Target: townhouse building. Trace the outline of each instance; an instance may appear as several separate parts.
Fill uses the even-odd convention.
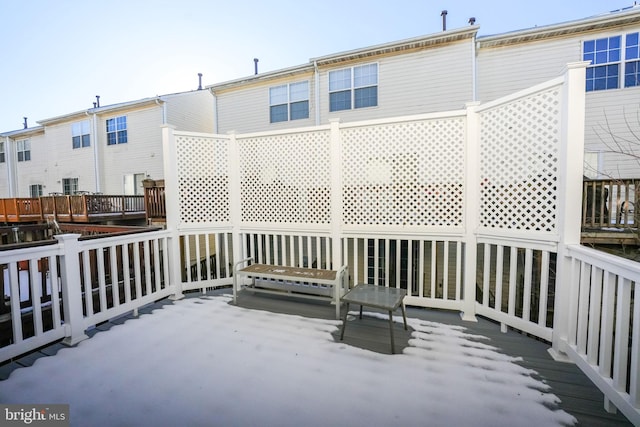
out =
[[[345,122],[459,109],[471,101],[487,102],[562,75],[568,63],[588,61],[586,88],[585,175],[594,178],[635,178],[640,176],[640,62],[638,43],[640,28],[640,5],[578,20],[487,36],[478,36],[479,27],[473,19],[467,27],[310,59],[308,64],[208,86],[214,96],[215,127],[218,134],[233,131],[241,133],[326,124],[333,118]]]
[[[199,132],[213,132],[212,96],[208,89],[160,96],[105,106],[96,105],[92,108],[39,121],[38,126],[0,134],[0,176],[7,178],[0,180],[0,197],[36,197],[49,194],[75,194],[81,192],[113,194],[142,194],[142,181],[147,178],[162,179],[163,172],[161,125],[170,124],[178,129]]]
[[[313,58],[304,64],[211,85],[202,90],[155,97],[85,110],[39,121],[38,126],[0,134],[0,177],[0,197],[26,197],[52,193],[70,194],[81,191],[117,194],[135,194],[141,191],[141,181],[146,178],[163,179],[163,167],[160,125],[169,124],[180,130],[225,134],[270,131],[326,124],[335,119],[346,122],[460,109],[470,102],[487,102],[562,75],[567,63],[588,61],[586,85],[585,175],[592,178],[637,178],[640,174],[640,5],[582,19],[494,35],[478,36],[480,27],[472,18],[470,26]]]

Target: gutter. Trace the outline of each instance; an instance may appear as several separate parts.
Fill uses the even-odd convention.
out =
[[[317,61],[313,61],[314,71],[314,84],[315,88],[314,92],[315,102],[315,125],[319,127],[321,118],[320,115],[320,78]]]

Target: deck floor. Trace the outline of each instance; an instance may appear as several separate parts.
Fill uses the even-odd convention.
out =
[[[561,399],[560,408],[574,416],[578,421],[580,426],[632,426],[622,414],[609,414],[604,410],[602,393],[591,382],[575,365],[554,361],[548,353],[549,345],[543,341],[537,340],[512,330],[502,333],[498,324],[478,316],[478,322],[464,322],[457,312],[441,310],[407,307],[407,317],[465,327],[468,333],[487,337],[493,346],[500,348],[504,354],[522,358],[521,365],[537,372],[539,378],[552,388],[551,392]],[[264,294],[257,294],[247,291],[240,294],[238,298],[238,305],[245,308],[325,319],[335,319],[335,308],[327,302]],[[354,346],[385,354],[391,354],[388,320],[365,315],[361,321],[357,315],[350,315],[343,342],[348,345]],[[14,369],[32,365],[38,358],[56,354],[60,348],[66,348],[60,343],[56,343],[0,366],[0,381],[6,379]],[[395,322],[394,329],[396,352],[400,353],[408,344],[412,330],[405,331],[401,323]],[[87,334],[91,336],[134,317],[133,313],[92,328]],[[139,313],[146,313],[173,302],[165,299],[140,309]],[[209,290],[208,295],[231,294],[230,289]],[[202,292],[187,293],[187,297],[201,297]],[[351,311],[355,314],[359,306],[351,305]],[[340,340],[339,331],[333,334],[336,341]],[[365,307],[365,312],[375,312],[369,307]],[[395,316],[402,316],[399,309]]]

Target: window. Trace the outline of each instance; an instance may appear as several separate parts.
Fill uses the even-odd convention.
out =
[[[378,68],[377,64],[369,64],[360,66],[333,71],[329,72],[329,95],[330,111],[348,110],[354,108],[363,108],[377,106],[378,92]]]
[[[583,45],[583,60],[592,62],[586,71],[586,91],[594,91],[636,86],[640,85],[640,68],[639,33],[628,33],[624,37],[620,35],[585,41]]]
[[[625,65],[624,86],[627,87],[640,86],[640,63],[639,40],[639,33],[626,34],[625,41],[625,58],[626,62]]]
[[[37,198],[43,195],[43,185],[39,184],[29,185],[29,189],[30,197],[33,198]]]
[[[63,178],[62,182],[63,188],[62,188],[64,196],[65,195],[71,195],[75,194],[78,190],[78,178]]]
[[[126,116],[123,116],[115,118],[106,120],[107,140],[107,145],[113,145],[127,143],[127,125]]]
[[[90,122],[87,120],[72,124],[72,145],[73,149],[76,149],[90,146]]]
[[[22,162],[29,161],[31,160],[30,145],[30,141],[28,140],[20,140],[16,142],[17,146],[17,156],[18,162]]]
[[[5,158],[5,147],[4,142],[0,142],[0,163],[4,163],[6,161]]]
[[[309,85],[307,81],[273,87],[269,89],[270,113],[270,122],[273,123],[291,120],[305,119],[309,117]]]

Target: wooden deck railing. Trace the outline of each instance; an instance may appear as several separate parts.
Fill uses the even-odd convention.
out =
[[[164,180],[146,180],[143,182],[144,188],[144,202],[147,221],[151,220],[158,221],[158,220],[162,221],[166,220],[165,188]]]
[[[103,220],[131,218],[145,218],[144,196],[106,195],[94,195],[84,194],[82,195],[67,195],[45,196],[38,198],[16,198],[0,199],[0,222],[9,223],[40,222],[52,219],[62,222],[95,222]]]
[[[638,229],[638,222],[637,218],[638,212],[635,208],[636,201],[639,195],[640,189],[637,185],[640,181],[636,179],[623,179],[617,180],[611,179],[590,180],[584,179],[583,184],[582,228],[589,228]]]

